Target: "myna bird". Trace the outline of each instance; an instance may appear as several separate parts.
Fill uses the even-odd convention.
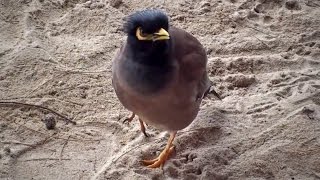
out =
[[[168,17],[165,13],[159,10],[152,10],[150,9],[137,12],[129,16],[125,24],[124,29],[128,39],[117,54],[113,61],[113,78],[112,80],[115,91],[120,101],[124,107],[133,112],[132,116],[126,120],[130,121],[138,114],[142,130],[145,134],[144,122],[159,129],[169,131],[170,137],[165,148],[157,158],[152,160],[144,160],[143,163],[149,167],[154,168],[163,166],[168,157],[174,149],[173,142],[177,131],[187,127],[194,120],[197,115],[202,98],[210,91],[211,84],[206,71],[207,58],[205,50],[201,44],[195,37],[183,30],[169,25]]]

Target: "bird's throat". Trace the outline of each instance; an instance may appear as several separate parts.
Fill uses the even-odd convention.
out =
[[[157,93],[157,92],[166,87],[166,86],[170,80],[170,76],[173,70],[172,61],[171,62],[170,52],[165,49],[161,48],[157,49],[146,49],[146,51],[142,51],[134,47],[129,47],[130,54],[125,60],[123,64],[123,71],[124,77],[130,87],[140,93],[149,94]]]

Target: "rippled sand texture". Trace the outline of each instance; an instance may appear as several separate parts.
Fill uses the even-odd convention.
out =
[[[161,179],[281,179],[296,179],[311,180],[320,178],[320,2],[316,0],[253,0],[199,1],[190,0],[162,1],[114,0],[110,1],[62,0],[2,0],[0,7],[0,164],[0,179]],[[147,132],[152,137],[146,138],[142,135],[137,119],[128,125],[121,122],[131,114],[123,108],[117,99],[111,85],[111,61],[126,36],[122,33],[122,25],[127,15],[134,11],[148,7],[155,7],[163,9],[168,12],[172,24],[185,30],[197,37],[206,48],[209,60],[208,70],[218,92],[223,99],[219,101],[211,93],[203,102],[197,119],[187,128],[179,132],[175,141],[176,151],[165,165],[164,169],[147,169],[139,162],[142,159],[155,157],[165,146],[168,134],[147,126]],[[17,102],[47,107],[64,116],[76,121],[78,125],[68,124],[55,114],[39,107],[3,102]],[[44,122],[51,122],[55,129],[47,130]]]

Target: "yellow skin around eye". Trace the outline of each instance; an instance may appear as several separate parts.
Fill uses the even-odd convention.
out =
[[[138,29],[137,27],[136,33],[136,37],[140,40],[152,40],[152,34],[146,34],[142,33],[142,31],[140,27]]]
[[[146,34],[142,33],[142,30],[139,26],[136,31],[136,37],[140,40],[146,40],[153,41],[162,40],[166,40],[170,39],[169,33],[165,30],[162,27],[157,33],[151,34]]]

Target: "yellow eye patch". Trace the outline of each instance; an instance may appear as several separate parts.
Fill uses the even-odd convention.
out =
[[[162,28],[157,32],[153,34],[149,34],[143,33],[141,27],[138,27],[136,31],[136,37],[140,40],[150,40],[154,41],[161,40],[166,40],[170,39],[169,33],[165,30]]]
[[[141,28],[139,26],[136,31],[136,37],[140,40],[152,40],[153,39],[153,35],[151,34],[149,34],[143,33]]]

